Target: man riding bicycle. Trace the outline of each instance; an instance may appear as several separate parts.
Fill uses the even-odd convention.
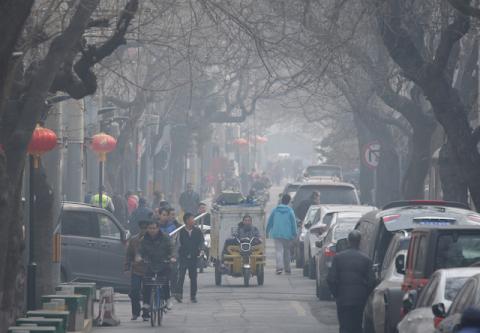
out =
[[[170,262],[174,262],[176,261],[173,255],[173,246],[168,236],[160,231],[159,225],[157,221],[151,220],[148,224],[146,233],[140,245],[140,254],[146,264],[145,279],[151,278],[157,274],[163,276],[169,276],[170,272]],[[149,320],[150,299],[152,287],[148,285],[144,285],[143,296],[143,302],[144,310],[142,316],[145,322]],[[168,283],[162,287],[162,292],[164,300],[168,303],[171,303],[170,298],[170,287]]]

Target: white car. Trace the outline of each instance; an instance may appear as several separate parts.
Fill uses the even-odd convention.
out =
[[[441,269],[436,271],[432,276],[428,284],[423,289],[417,301],[415,301],[415,296],[412,296],[412,291],[405,296],[413,299],[414,309],[408,312],[401,322],[397,326],[399,333],[424,333],[435,332],[434,321],[434,315],[432,311],[432,305],[442,303],[447,311],[456,295],[468,279],[473,276],[480,273],[480,267],[471,267],[467,268],[463,268]]]
[[[313,221],[317,212],[321,206],[319,205],[312,205],[308,210],[305,217],[301,224],[301,227],[298,234],[298,240],[296,244],[295,252],[296,268],[301,268],[305,265],[304,256],[304,240],[309,227],[313,224]]]
[[[324,236],[329,227],[335,224],[337,219],[336,213],[348,214],[350,215],[341,216],[346,219],[358,219],[363,215],[377,208],[372,206],[349,205],[337,205],[331,204],[327,205],[319,205],[320,207],[317,211],[314,219],[311,225],[305,225],[306,231],[303,242],[304,248],[304,267],[303,274],[311,279],[316,279],[315,256],[319,249],[316,246],[316,241],[321,240]]]

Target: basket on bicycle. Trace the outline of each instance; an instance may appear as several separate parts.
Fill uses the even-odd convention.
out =
[[[167,285],[169,282],[169,275],[165,274],[158,274],[157,272],[157,274],[145,276],[143,280],[143,284],[146,286],[160,286]]]

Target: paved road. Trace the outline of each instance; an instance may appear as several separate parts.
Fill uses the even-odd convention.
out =
[[[146,323],[139,320],[134,322],[130,321],[130,305],[125,295],[120,296],[115,306],[115,310],[122,323],[119,327],[107,328],[95,328],[94,333],[172,332],[218,333],[223,332],[268,332],[329,333],[338,332],[336,321],[335,305],[331,302],[318,302],[314,295],[315,282],[303,277],[301,270],[295,268],[290,276],[283,275],[277,276],[274,271],[274,259],[273,242],[269,240],[267,244],[267,264],[264,286],[258,287],[254,279],[250,287],[244,288],[242,278],[223,277],[222,286],[217,288],[214,284],[213,268],[208,268],[205,273],[199,275],[199,283],[198,304],[193,304],[188,301],[182,304],[175,304],[175,308],[165,316],[163,327],[152,328]],[[185,285],[184,295],[189,296],[187,277]]]

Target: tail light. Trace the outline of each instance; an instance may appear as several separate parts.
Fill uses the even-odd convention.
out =
[[[478,223],[480,223],[480,215],[476,214],[471,214],[467,216],[467,220],[471,222]]]
[[[397,220],[400,216],[399,214],[395,214],[393,215],[389,215],[385,216],[382,218],[385,224],[386,223],[391,222]]]
[[[324,248],[324,252],[323,253],[325,257],[331,257],[335,256],[336,252],[334,247],[333,245],[329,245]]]

